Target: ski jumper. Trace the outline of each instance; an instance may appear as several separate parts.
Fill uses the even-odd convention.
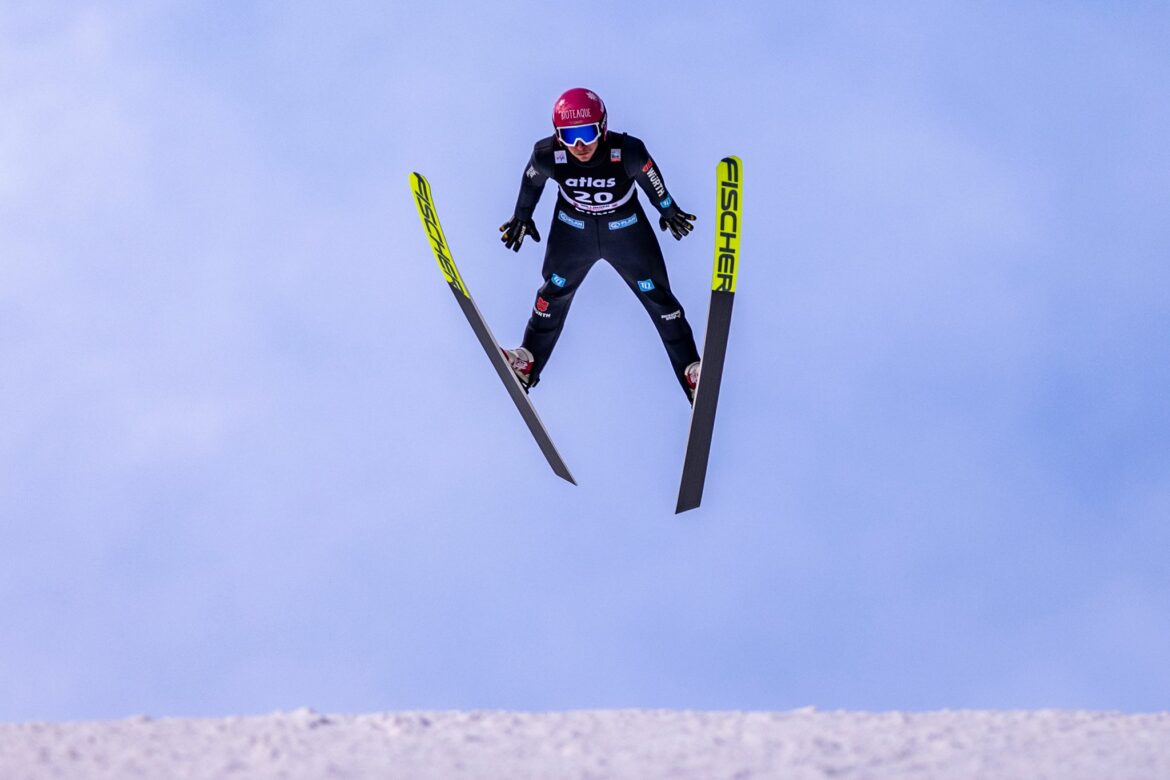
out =
[[[680,385],[687,392],[684,369],[699,358],[693,334],[681,304],[671,292],[663,255],[650,222],[640,204],[634,183],[638,183],[661,215],[669,217],[679,212],[643,142],[629,134],[608,132],[589,162],[579,162],[551,136],[537,142],[523,176],[514,215],[530,220],[547,180],[552,178],[559,188],[542,269],[543,280],[522,343],[535,357],[530,386],[535,386],[555,347],[576,291],[596,261],[605,259],[640,299],[658,331]]]

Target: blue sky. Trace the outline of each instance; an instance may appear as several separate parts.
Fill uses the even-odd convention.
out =
[[[291,3],[12,3],[0,15],[0,721],[247,713],[309,705],[325,712],[460,707],[902,708],[1069,707],[1164,710],[1170,700],[1170,530],[1170,323],[1167,208],[1170,189],[1170,12],[1154,3],[913,4],[591,4],[587,23],[545,4],[347,4],[331,10]],[[420,229],[406,180],[413,169],[428,175],[463,277],[502,342],[518,343],[538,279],[543,245],[512,255],[497,243],[533,141],[547,133],[552,100],[580,84],[606,98],[612,127],[644,138],[679,203],[700,216],[694,236],[664,245],[674,288],[701,333],[710,275],[715,162],[733,152],[746,164],[743,259],[718,429],[702,509],[673,515],[688,413],[652,326],[616,274],[599,265],[579,293],[555,360],[532,396],[581,486],[573,489],[550,474],[446,290]],[[551,190],[536,212],[542,228],[550,218]]]

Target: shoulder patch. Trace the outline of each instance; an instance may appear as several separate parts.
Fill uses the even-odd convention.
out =
[[[567,164],[567,154],[565,150],[554,150],[554,160],[555,164]]]

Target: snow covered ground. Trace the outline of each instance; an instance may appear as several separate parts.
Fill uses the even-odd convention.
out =
[[[405,712],[363,715],[323,715],[304,709],[270,716],[215,719],[161,719],[0,725],[0,776],[6,780],[129,778],[502,778],[638,778],[738,778],[1007,778],[1087,780],[1170,778],[1170,713],[1142,715],[1079,711],[944,711],[918,714],[797,711],[785,712],[733,712],[613,710],[531,713],[492,711]]]

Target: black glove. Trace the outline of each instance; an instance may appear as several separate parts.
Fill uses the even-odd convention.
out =
[[[664,215],[659,218],[660,229],[664,231],[668,229],[676,240],[680,240],[692,231],[694,226],[691,224],[696,220],[696,216],[685,212],[675,208],[669,215]]]
[[[514,216],[499,228],[502,233],[501,240],[507,248],[511,249],[515,252],[518,252],[523,240],[526,235],[530,235],[535,242],[540,242],[540,236],[532,219],[522,219]]]

